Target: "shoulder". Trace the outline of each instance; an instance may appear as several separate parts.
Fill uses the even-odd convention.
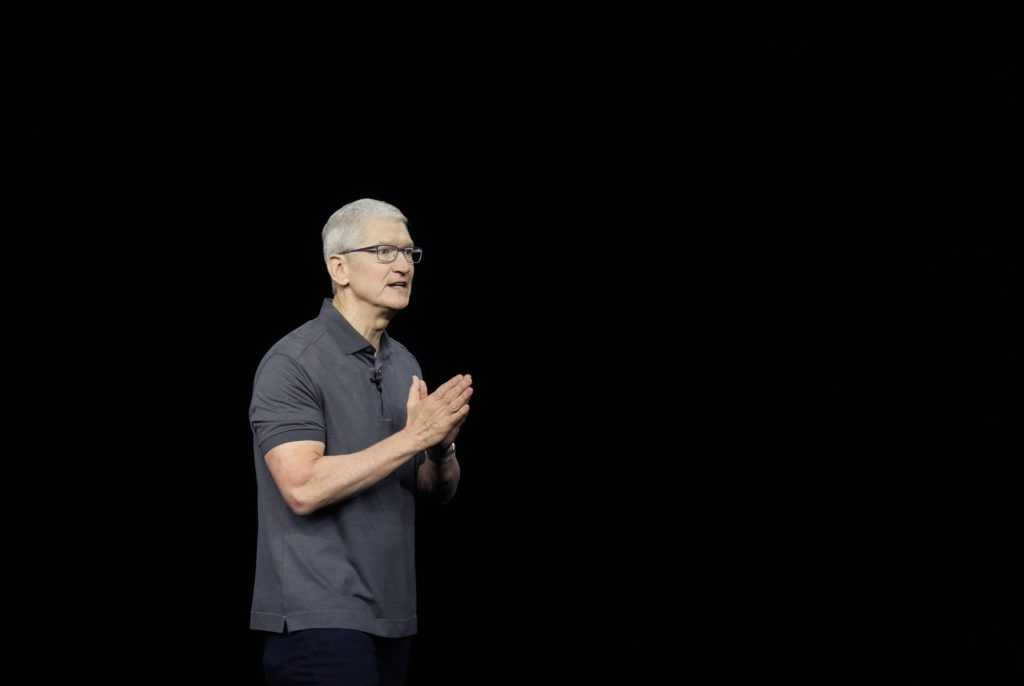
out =
[[[314,348],[323,340],[326,333],[326,327],[318,320],[311,320],[294,329],[279,339],[268,349],[263,358],[263,362],[275,356],[282,356],[298,361],[312,348]]]
[[[309,362],[310,352],[316,349],[325,336],[326,330],[322,323],[314,319],[294,329],[277,340],[265,353],[257,366],[256,375],[257,380],[270,373],[280,374],[284,370],[293,370],[293,373],[308,366]]]

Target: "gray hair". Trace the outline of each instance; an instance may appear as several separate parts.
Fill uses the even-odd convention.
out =
[[[362,247],[359,243],[361,239],[363,225],[370,221],[381,219],[396,220],[408,225],[408,220],[398,208],[386,202],[368,198],[363,198],[344,205],[329,217],[322,231],[323,254],[325,262],[329,259],[330,255]],[[336,285],[332,280],[332,292],[336,291]]]
[[[381,219],[397,220],[407,225],[409,221],[398,208],[386,202],[368,198],[364,198],[349,203],[334,212],[328,219],[322,231],[323,254],[325,261],[333,254],[361,247],[358,243],[361,239],[363,225],[370,221]]]

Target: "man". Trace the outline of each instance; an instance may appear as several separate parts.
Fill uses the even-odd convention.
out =
[[[250,627],[265,633],[263,668],[269,684],[404,684],[413,634],[417,631],[414,543],[415,505],[421,498],[443,503],[453,498],[461,474],[454,441],[469,412],[471,376],[458,374],[429,393],[416,357],[386,333],[388,322],[410,302],[415,266],[423,253],[411,240],[406,217],[394,206],[377,200],[361,199],[343,206],[328,219],[322,233],[324,255],[334,297],[323,301],[319,315],[286,335],[270,348],[256,369],[250,408],[258,491],[258,535],[256,568]]]

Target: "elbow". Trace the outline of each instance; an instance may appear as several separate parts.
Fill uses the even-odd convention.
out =
[[[288,492],[282,494],[285,502],[291,511],[295,514],[301,516],[305,516],[311,514],[318,509],[318,504],[309,498],[298,489],[292,489]]]
[[[447,504],[453,500],[458,488],[458,478],[437,484],[432,495],[435,502],[442,505]]]
[[[456,493],[458,486],[457,480],[453,481],[443,482],[434,484],[425,494],[427,499],[432,503],[439,505],[444,505],[452,501]]]
[[[313,513],[316,508],[310,505],[293,501],[288,501],[288,504],[293,513],[299,516],[305,516]]]

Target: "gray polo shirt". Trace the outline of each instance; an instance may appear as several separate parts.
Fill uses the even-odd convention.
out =
[[[415,567],[415,470],[426,455],[421,452],[383,480],[349,498],[305,516],[296,515],[285,503],[266,465],[264,455],[275,446],[291,441],[314,440],[325,442],[327,455],[356,453],[405,427],[408,394],[413,374],[422,378],[420,367],[410,351],[384,333],[376,358],[370,345],[334,307],[330,299],[324,300],[318,317],[303,324],[272,345],[256,370],[249,415],[253,435],[258,494],[258,526],[256,566],[250,628],[274,632],[322,627],[358,629],[382,637],[412,636],[417,630]]]

